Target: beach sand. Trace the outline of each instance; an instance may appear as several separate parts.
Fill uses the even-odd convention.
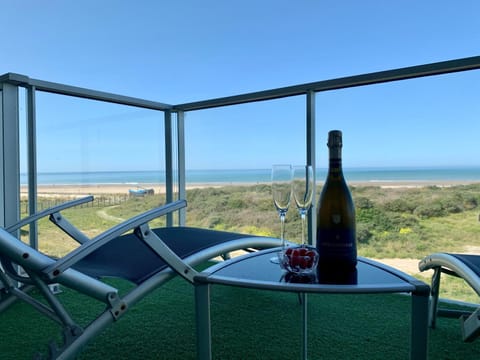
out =
[[[37,188],[37,192],[38,196],[48,197],[52,197],[73,196],[71,197],[90,195],[104,195],[108,194],[123,195],[128,195],[130,189],[134,190],[139,189],[153,189],[155,194],[160,194],[165,193],[165,185],[157,184],[144,184],[140,187],[136,185],[126,184],[93,184],[91,185],[39,185]],[[229,184],[193,184],[187,185],[187,189],[213,187],[221,187]],[[26,196],[28,192],[27,187],[22,185],[21,188],[21,195]]]
[[[79,185],[38,185],[37,192],[39,196],[52,197],[56,197],[68,195],[73,196],[97,195],[114,194],[119,195],[123,194],[128,195],[130,189],[138,189],[138,185],[128,184],[99,184],[85,185],[81,184]],[[428,180],[426,181],[353,181],[348,183],[352,186],[375,186],[383,188],[415,188],[427,186],[434,186],[445,187],[475,183],[478,181],[460,181]],[[254,185],[257,183],[192,183],[187,185],[187,189],[200,188],[229,186],[230,185]],[[140,188],[150,189],[154,189],[155,194],[160,194],[165,193],[165,185],[161,184],[142,184]],[[27,190],[26,186],[22,186],[21,191],[22,195],[27,195]]]

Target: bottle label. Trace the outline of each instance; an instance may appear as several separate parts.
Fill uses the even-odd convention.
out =
[[[317,246],[320,258],[345,260],[351,259],[352,260],[356,259],[355,229],[319,229],[317,233]]]

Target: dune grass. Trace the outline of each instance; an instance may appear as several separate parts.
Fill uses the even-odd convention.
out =
[[[442,251],[455,252],[480,252],[480,184],[447,187],[397,188],[383,188],[371,186],[351,187],[356,206],[357,222],[358,254],[362,256],[379,259],[388,258],[407,258],[419,260],[429,253]],[[280,230],[278,218],[272,204],[270,187],[267,183],[247,186],[230,186],[192,189],[187,191],[187,225],[223,230],[270,236],[278,236]],[[131,198],[116,205],[102,206],[107,201],[98,201],[99,206],[86,206],[65,211],[65,216],[90,236],[96,235],[121,221],[165,202],[164,195],[155,195],[142,198]],[[60,256],[78,245],[50,224],[47,219],[39,224],[40,249],[52,255]],[[442,297],[471,302],[478,302],[478,296],[460,280],[445,277],[441,292]],[[287,213],[286,236],[289,240],[299,242],[301,232],[299,217],[294,208]],[[429,282],[428,275],[414,274],[420,279]],[[165,219],[159,219],[154,225],[162,226]],[[67,200],[59,198],[59,202]]]
[[[399,257],[404,258],[421,257],[433,251],[452,251],[463,252],[475,249],[480,250],[480,184],[447,187],[401,188],[387,189],[376,187],[353,187],[352,192],[356,206],[357,218],[357,236],[359,255],[377,258]],[[270,186],[263,184],[247,186],[232,186],[192,189],[187,191],[187,225],[191,226],[272,236],[278,236],[280,224],[271,199]],[[164,195],[155,195],[142,198],[132,198],[117,205],[102,207],[83,207],[65,211],[66,216],[82,229],[92,236],[112,226],[120,221],[165,202]],[[286,235],[290,241],[300,242],[300,218],[293,207],[287,214]],[[46,221],[39,227],[45,239],[41,244],[61,250],[64,245],[67,250],[69,245],[52,242]],[[59,198],[58,202],[68,200]]]

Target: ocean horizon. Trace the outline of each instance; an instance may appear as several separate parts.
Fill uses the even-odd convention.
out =
[[[404,182],[439,181],[480,181],[480,166],[478,167],[456,167],[434,168],[407,167],[397,168],[393,167],[377,168],[345,168],[344,173],[347,181],[358,182],[391,182],[400,181]],[[165,170],[157,171],[131,171],[67,172],[38,172],[37,181],[39,185],[84,185],[145,184],[165,183]],[[232,184],[239,183],[261,183],[270,182],[271,169],[216,169],[212,170],[186,170],[186,183]],[[318,182],[326,178],[327,168],[321,168],[316,170],[316,175]],[[27,184],[27,174],[21,174],[20,181],[22,185]]]

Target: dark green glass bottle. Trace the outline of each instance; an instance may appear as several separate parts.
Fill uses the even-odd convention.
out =
[[[357,261],[355,208],[351,194],[344,177],[342,167],[342,158],[341,154],[342,146],[342,132],[337,130],[333,130],[329,132],[328,142],[329,154],[329,167],[328,174],[319,199],[317,218],[317,247],[319,254],[319,261],[318,265],[320,273],[344,272],[355,271]]]

